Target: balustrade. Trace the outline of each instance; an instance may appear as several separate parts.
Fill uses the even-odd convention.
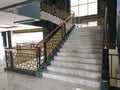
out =
[[[9,69],[14,70],[12,69],[17,69],[18,71],[20,70],[24,71],[25,74],[27,71],[36,72],[40,71],[46,68],[46,65],[48,65],[58,50],[61,42],[65,39],[67,34],[73,29],[69,29],[73,26],[72,21],[72,15],[71,15],[68,17],[62,22],[49,34],[42,40],[38,43],[31,43],[33,42],[29,43],[28,42],[26,43],[18,43],[16,47],[12,48],[6,48],[5,53],[6,51],[6,68]]]

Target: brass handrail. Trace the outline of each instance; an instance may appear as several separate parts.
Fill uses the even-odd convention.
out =
[[[56,30],[69,20],[72,16],[73,15],[71,15],[66,18],[68,19],[66,19],[62,22],[54,29],[53,29],[51,33],[48,34],[45,38],[40,41],[37,45],[38,46],[50,37]]]

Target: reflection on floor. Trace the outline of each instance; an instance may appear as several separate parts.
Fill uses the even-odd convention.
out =
[[[8,72],[4,71],[5,63],[4,65],[0,65],[0,90],[82,90],[78,88],[80,88],[79,85],[75,85],[73,84],[60,81],[50,79],[35,77],[21,74],[10,72]]]

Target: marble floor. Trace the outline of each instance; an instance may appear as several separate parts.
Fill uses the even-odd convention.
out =
[[[8,72],[4,71],[5,64],[0,64],[0,90],[83,90],[85,89],[80,89],[80,86],[79,85],[75,85],[67,82],[63,82],[61,81],[55,80],[44,78],[35,77],[21,74],[16,73],[12,72]]]

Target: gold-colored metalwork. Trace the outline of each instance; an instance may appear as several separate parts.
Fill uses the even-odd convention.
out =
[[[6,64],[7,68],[11,67],[11,62],[10,51],[6,50],[8,51],[5,51],[6,57]]]
[[[72,23],[72,18],[70,18],[66,23],[66,33],[69,31],[73,24]]]
[[[22,44],[18,44],[18,46],[14,49],[10,50],[6,50],[6,59],[7,67],[10,68],[11,68],[11,58],[12,57],[12,59],[13,68],[17,68],[27,70],[36,71],[37,69],[37,62],[36,57],[37,59],[36,54],[36,44],[30,43],[32,44],[28,43],[20,43]],[[11,55],[13,55],[11,56],[10,56],[10,51],[12,54]]]
[[[47,42],[46,49],[47,56],[51,55],[50,54],[58,44],[61,40],[62,38],[62,33],[61,33],[63,29],[61,30],[60,30]]]
[[[18,46],[17,45],[17,50],[15,54],[14,52],[13,60],[13,64],[15,68],[17,68],[29,70],[34,70],[32,71],[37,70],[37,66],[36,55],[36,44],[30,43],[32,44],[26,43],[20,43],[22,44],[17,44]]]
[[[42,10],[55,15],[56,16],[60,17],[64,19],[66,19],[70,14],[68,11],[64,10],[61,9],[54,5],[50,5],[46,3],[43,3],[42,1],[41,6],[41,10]]]
[[[20,30],[16,30],[12,32],[16,34],[19,33],[23,33],[36,32],[42,32],[43,30],[43,28],[38,28],[40,29],[36,28],[38,29],[30,29]]]

